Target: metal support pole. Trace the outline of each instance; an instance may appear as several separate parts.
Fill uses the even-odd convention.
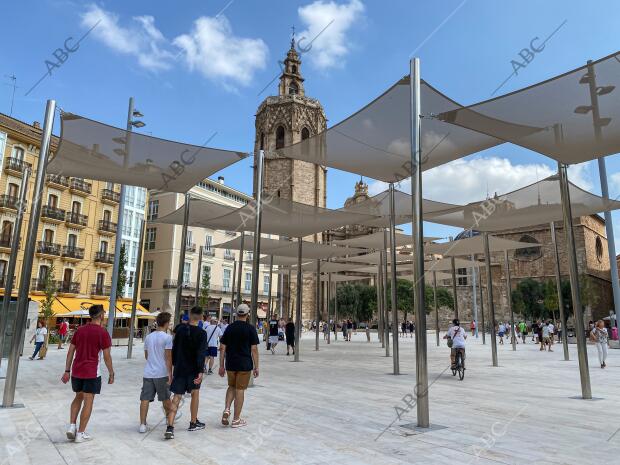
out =
[[[452,284],[452,288],[454,303],[454,318],[459,319],[458,297],[457,294],[457,283],[455,263],[455,258],[453,255],[450,259],[451,264]]]
[[[11,237],[11,249],[9,261],[7,269],[5,273],[5,285],[4,296],[0,313],[0,366],[2,361],[3,355],[4,341],[7,328],[9,308],[14,284],[14,278],[21,236],[21,232],[24,214],[26,210],[26,199],[31,170],[27,165],[24,170],[19,192],[16,216]]]
[[[337,291],[337,287],[338,283],[337,280],[334,284],[334,339],[337,340],[338,338],[337,324],[338,318],[338,312],[337,314],[338,308]]]
[[[480,322],[482,330],[482,342],[484,346],[486,343],[485,316],[484,315],[484,303],[483,294],[482,277],[480,273],[479,295],[480,299]]]
[[[327,323],[328,327],[327,336],[327,344],[329,345],[331,342],[331,326],[330,313],[331,293],[331,289],[332,285],[331,278],[331,273],[328,273],[327,290]]]
[[[240,247],[238,263],[237,276],[237,293],[236,304],[237,306],[243,303],[242,296],[241,285],[242,287],[242,278],[244,258],[245,232],[242,231],[240,238]]]
[[[28,296],[38,228],[40,217],[43,191],[51,139],[56,103],[53,99],[47,101],[43,130],[41,136],[41,142],[35,181],[35,185],[32,198],[33,200],[24,249],[23,261],[18,292],[18,302],[10,351],[9,355],[4,388],[2,407],[7,408],[13,406],[14,402],[15,390],[19,365],[20,351],[24,337],[28,313],[29,300]]]
[[[284,292],[284,282],[283,275],[282,275],[280,267],[278,267],[277,280],[278,278],[278,286],[277,295],[279,311],[279,318],[283,318],[284,314],[283,306]],[[271,287],[271,282],[270,285]]]
[[[292,269],[293,268],[289,267],[288,274],[288,282],[287,303],[287,316],[292,319],[292,304],[291,287],[292,273]]]
[[[383,292],[382,296],[383,300],[384,322],[384,326],[385,354],[386,358],[390,356],[390,320],[389,316],[388,293],[388,266],[387,243],[387,231],[384,227],[383,234],[384,238],[383,259]]]
[[[412,173],[411,177],[412,193],[412,231],[414,246],[414,299],[416,306],[416,371],[417,425],[421,428],[430,428],[428,389],[427,342],[425,303],[424,262],[423,223],[422,159],[420,133],[421,129],[420,74],[420,65],[419,58],[415,58],[410,61],[411,132],[411,159]]]
[[[132,307],[131,312],[128,346],[127,353],[127,359],[131,359],[132,357],[133,344],[135,325],[137,306],[137,302],[140,286],[140,279],[144,244],[145,232],[145,227],[146,221],[142,218],[140,232],[140,239],[138,245],[138,251],[133,283]]]
[[[572,224],[572,210],[570,202],[570,193],[568,183],[567,168],[566,164],[558,163],[558,168],[561,192],[565,237],[568,256],[570,281],[578,352],[578,357],[582,395],[583,399],[591,399],[592,395],[590,381],[587,352],[586,338],[583,317],[583,308],[581,302],[575,239]]]
[[[199,305],[200,294],[202,281],[202,269],[203,251],[203,247],[199,245],[199,249],[198,264],[196,274],[196,280],[195,301],[195,305]]]
[[[316,281],[315,316],[315,351],[319,351],[319,346],[320,332],[319,327],[321,308],[320,310],[321,288],[321,263],[320,259],[317,259],[316,266]]]
[[[235,310],[235,282],[236,276],[237,260],[234,260],[233,263],[232,281],[231,292],[231,303],[229,317],[228,322],[229,324],[233,322],[233,318]]]
[[[272,311],[272,288],[273,268],[273,255],[270,256],[269,271],[269,285],[268,306],[268,319],[273,312],[275,315],[275,311]]]
[[[390,243],[391,271],[391,299],[392,315],[393,371],[394,375],[400,375],[399,362],[399,342],[398,335],[399,325],[398,318],[397,295],[396,260],[396,245],[395,222],[395,195],[394,184],[390,183],[389,187],[390,225],[390,231],[389,235]]]
[[[564,360],[569,362],[569,354],[567,336],[567,320],[565,312],[564,305],[561,282],[561,274],[556,232],[555,223],[551,221],[550,226],[551,239],[554,251],[555,276],[559,310],[562,335],[562,341]]]
[[[436,273],[437,272],[433,271],[433,289],[434,303],[436,331],[436,344],[438,348],[440,345],[440,334],[439,315],[438,311],[437,290],[437,284]]]
[[[184,267],[186,254],[188,231],[188,227],[191,197],[189,192],[185,193],[184,216],[184,220],[182,228],[181,241],[179,259],[177,274],[177,282],[175,306],[175,320],[176,324],[179,324],[181,320],[181,307],[184,272]]]
[[[250,323],[255,326],[257,321],[259,277],[260,269],[260,247],[261,237],[262,215],[263,172],[264,168],[264,150],[259,150],[256,162],[257,175],[256,177],[257,181],[255,197],[256,204],[253,258],[252,270],[251,303]],[[271,291],[271,282],[270,284],[270,293]]]
[[[303,285],[302,278],[302,255],[303,241],[301,237],[298,240],[298,254],[297,275],[296,298],[296,313],[295,330],[296,334],[295,338],[294,357],[295,362],[299,362],[302,330],[301,332],[302,324],[302,291]]]
[[[612,216],[609,210],[604,213],[611,277],[614,305],[614,309],[616,316],[620,307],[620,284],[616,259],[615,239]],[[597,142],[602,142],[602,128],[604,124],[601,120],[597,89],[596,76],[592,60],[588,60],[587,64],[588,74],[588,82],[591,101],[592,115],[595,137]],[[607,174],[605,157],[601,157],[597,159],[601,189],[601,195],[605,200],[609,200],[609,195]]]
[[[514,315],[514,311],[512,303],[511,290],[512,290],[511,285],[510,266],[508,252],[506,249],[504,252],[505,268],[506,278],[507,298],[507,302],[510,315],[511,323],[511,328],[510,332],[512,340],[512,350],[516,352],[516,336]]]
[[[116,311],[117,291],[120,268],[120,254],[122,246],[122,234],[124,219],[124,211],[126,196],[126,186],[121,184],[120,190],[117,225],[115,240],[114,260],[113,264],[111,288],[109,300],[107,331],[112,338]],[[134,100],[131,96],[129,99],[124,152],[124,160],[123,165],[127,169],[130,151],[131,135],[133,126],[132,123],[134,108]]]
[[[383,280],[382,276],[383,274],[383,254],[379,251],[379,259],[378,270],[376,279],[377,301],[377,307],[379,320],[378,323],[378,335],[380,340],[382,344],[382,348],[385,348],[384,327],[383,296],[382,286]]]
[[[478,317],[477,289],[477,280],[476,267],[472,265],[471,269],[472,277],[472,290],[473,312],[473,319],[475,323],[474,336],[478,339],[478,328],[479,324]],[[474,260],[474,256],[472,254],[471,258],[472,262]]]
[[[497,345],[495,325],[496,321],[495,316],[495,311],[493,298],[492,279],[488,233],[483,233],[483,237],[485,254],[486,271],[487,291],[487,301],[490,313],[491,327],[491,336],[492,358],[492,364],[495,368],[498,366]]]

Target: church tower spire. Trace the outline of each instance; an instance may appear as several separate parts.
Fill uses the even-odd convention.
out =
[[[295,39],[293,34],[290,48],[284,61],[279,63],[282,65],[282,75],[280,76],[279,91],[279,96],[292,95],[299,95],[303,97],[305,94],[303,83],[304,79],[301,74],[301,61],[298,53],[295,47]]]

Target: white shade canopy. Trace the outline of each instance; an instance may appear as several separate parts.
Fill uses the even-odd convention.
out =
[[[363,264],[342,263],[336,262],[328,262],[322,261],[320,267],[321,273],[330,273],[348,271],[355,271],[358,269],[364,268],[367,265]],[[305,272],[316,272],[316,261],[308,262],[302,265],[302,270]],[[291,269],[296,270],[297,266],[293,265]]]
[[[301,237],[351,224],[357,224],[375,218],[370,215],[342,210],[332,210],[313,206],[276,197],[271,197],[263,200],[262,209],[261,231],[265,234],[271,234],[290,237]],[[190,201],[189,226],[231,231],[255,231],[256,205],[253,201],[242,207],[237,208],[220,205],[211,201],[202,199],[196,200]],[[158,223],[183,225],[184,216],[184,206],[165,216],[154,221]],[[261,250],[264,254],[268,252]]]
[[[463,108],[459,108],[439,114],[438,118],[462,128],[472,129],[527,148],[567,164],[581,163],[596,158],[620,152],[620,100],[619,51],[591,63],[591,76],[587,65],[517,91]],[[597,136],[592,114],[592,98],[589,87],[591,80],[595,89],[599,118],[595,125],[601,130],[601,137]]]
[[[509,193],[493,197],[493,198],[434,214],[430,222],[465,228],[472,228],[478,231],[496,232],[513,228],[547,224],[552,221],[559,221],[563,220],[560,188],[558,176],[552,176],[536,183]],[[608,200],[588,192],[569,182],[569,187],[573,217],[580,217],[611,210],[620,209],[620,202],[613,200]]]
[[[363,263],[370,264],[379,264],[380,260],[380,252],[376,251],[367,254],[352,256],[347,257],[347,262]],[[413,254],[402,254],[396,253],[396,263],[402,262],[413,261]],[[388,259],[388,263],[392,263],[391,262],[390,254],[387,254]]]
[[[369,275],[363,276],[359,275],[355,276],[351,275],[333,274],[331,276],[331,283],[340,282],[352,282],[362,280],[367,280],[373,277]],[[330,279],[329,275],[321,275],[321,281],[328,282]]]
[[[444,258],[440,259],[434,260],[429,260],[425,261],[425,272],[442,271],[451,271],[452,265],[452,260],[449,258]],[[458,258],[454,258],[454,264],[456,270],[460,269],[477,267],[481,265],[481,263],[476,261],[466,259]]]
[[[362,175],[387,182],[398,182],[411,176],[410,121],[411,117],[409,76],[405,76],[383,94],[353,115],[323,132],[293,145],[277,150],[278,154],[285,157],[302,160]],[[477,132],[444,123],[436,118],[426,118],[422,124],[421,143],[424,171],[476,152],[501,144],[500,140]],[[448,112],[462,107],[439,92],[423,81],[421,85],[422,114],[427,115]]]
[[[449,257],[465,256],[469,256],[473,254],[481,254],[485,253],[482,235],[441,243],[425,244],[425,253],[432,254],[438,254]],[[509,250],[513,250],[523,248],[533,248],[532,243],[514,241],[494,236],[489,236],[489,249],[491,253]]]
[[[371,249],[383,249],[384,245],[384,233],[380,231],[377,232],[344,240],[336,240],[332,242],[336,245],[357,247],[361,247]],[[399,232],[395,232],[396,240],[396,248],[413,244],[413,239],[411,235],[406,234]],[[433,237],[424,237],[424,241],[428,242],[440,239],[439,238]],[[389,246],[389,235],[388,237],[388,248]]]
[[[128,131],[101,123],[78,115],[64,112],[61,115],[61,134],[58,150],[48,166],[48,172],[62,175],[92,179],[142,187],[164,191],[185,193],[199,182],[232,164],[248,156],[247,153],[217,149],[171,141]]]

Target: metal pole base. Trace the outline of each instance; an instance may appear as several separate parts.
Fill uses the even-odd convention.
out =
[[[16,409],[25,408],[25,405],[20,403],[15,403],[9,406],[2,405],[1,404],[0,409]]]

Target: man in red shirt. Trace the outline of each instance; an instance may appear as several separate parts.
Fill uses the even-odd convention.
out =
[[[58,333],[59,336],[58,349],[63,349],[63,344],[66,340],[66,338],[68,331],[68,324],[65,319],[61,319],[59,326]]]
[[[71,383],[75,396],[70,409],[70,425],[66,434],[68,439],[80,443],[91,439],[90,435],[85,431],[92,411],[95,395],[101,392],[101,376],[99,370],[99,364],[101,353],[109,374],[108,384],[112,384],[114,380],[114,372],[110,353],[111,339],[108,333],[102,326],[104,314],[104,309],[102,305],[92,305],[89,310],[91,322],[77,329],[73,337],[67,354],[65,371],[61,379],[66,384],[71,378]],[[80,417],[79,428],[76,428],[78,413]]]

